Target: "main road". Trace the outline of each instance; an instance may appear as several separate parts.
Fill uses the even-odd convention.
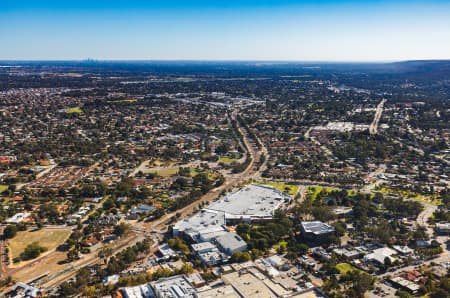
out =
[[[378,105],[376,109],[375,115],[373,120],[369,127],[369,133],[372,134],[377,134],[378,132],[378,125],[381,118],[381,117],[386,99],[383,99]]]
[[[251,179],[258,177],[261,170],[265,165],[265,161],[260,167],[254,168],[264,152],[267,160],[267,150],[263,144],[260,150],[249,140],[250,136],[246,128],[242,127],[237,118],[238,110],[234,110],[231,114],[231,120],[237,122],[237,128],[243,136],[243,142],[246,150],[249,154],[251,160],[243,172],[224,176],[226,181],[220,186],[214,189],[202,196],[197,200],[186,206],[173,212],[168,213],[156,220],[148,223],[142,222],[138,222],[133,225],[131,235],[125,239],[119,241],[113,249],[113,255],[122,250],[134,245],[145,237],[149,237],[149,232],[156,232],[152,240],[159,241],[161,234],[166,232],[169,225],[175,219],[179,220],[189,216],[194,212],[199,204],[211,202],[219,197],[222,192],[239,186]],[[83,267],[99,263],[102,261],[94,252],[83,259],[74,263],[72,267],[67,269],[64,273],[54,277],[41,285],[45,289],[51,289],[57,286],[75,276],[77,271]]]
[[[250,140],[247,128],[242,127],[237,118],[238,111],[234,110],[231,114],[231,119],[237,123],[237,128],[243,136],[243,140],[246,151],[249,153],[250,158],[250,162],[243,172],[234,174],[225,175],[225,182],[218,187],[213,189],[192,203],[174,212],[168,213],[156,220],[148,223],[142,223],[142,228],[158,232],[165,232],[167,228],[173,219],[181,219],[190,216],[196,209],[199,204],[204,203],[208,203],[218,198],[223,191],[226,191],[239,186],[252,179],[259,177],[259,175],[265,166],[265,161],[262,165],[255,169],[255,166],[261,157],[262,153],[265,153],[267,161],[267,150],[261,142],[263,148],[259,149]]]

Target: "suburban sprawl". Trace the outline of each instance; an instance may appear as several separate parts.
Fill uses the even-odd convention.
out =
[[[170,298],[369,297],[450,297],[450,63],[446,61],[416,61],[381,64],[193,62],[101,62],[88,60],[76,62],[0,62],[0,297],[79,297]]]

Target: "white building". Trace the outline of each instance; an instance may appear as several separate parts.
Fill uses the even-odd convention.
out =
[[[387,258],[389,258],[391,262],[395,261],[395,258],[391,256],[396,254],[396,251],[392,249],[387,247],[383,247],[383,248],[376,249],[371,253],[364,256],[364,261],[369,262],[376,262],[380,264],[384,265],[386,257]]]
[[[6,220],[7,223],[12,223],[16,224],[21,222],[25,219],[30,216],[30,213],[26,212],[20,212],[22,213],[18,213],[11,217]]]
[[[195,242],[213,241],[219,237],[228,233],[226,225],[235,224],[242,222],[248,222],[272,219],[275,211],[290,201],[291,197],[271,187],[262,185],[252,184],[246,186],[238,191],[225,196],[214,202],[190,218],[177,222],[173,228],[173,235],[178,236],[182,235],[190,239]]]
[[[162,278],[158,280],[150,283],[155,293],[156,297],[161,298],[197,298],[197,292],[196,290],[185,275],[178,275],[166,278]]]
[[[231,255],[235,252],[239,251],[242,252],[247,250],[247,245],[245,241],[238,235],[234,233],[229,232],[225,234],[220,236],[215,239],[215,242],[220,250],[225,253],[229,255]]]

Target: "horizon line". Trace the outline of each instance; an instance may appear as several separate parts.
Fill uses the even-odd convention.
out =
[[[405,59],[392,60],[388,59],[384,60],[275,60],[257,59],[253,60],[241,59],[122,59],[85,58],[81,59],[0,59],[0,62],[8,62],[6,63],[17,62],[21,63],[28,62],[100,62],[195,62],[201,62],[212,63],[216,62],[239,63],[277,63],[281,64],[286,63],[286,64],[293,63],[304,63],[308,64],[321,63],[329,64],[330,63],[348,63],[363,64],[367,63],[378,64],[388,63],[411,62],[426,61],[424,62],[450,61],[450,58],[439,58]]]

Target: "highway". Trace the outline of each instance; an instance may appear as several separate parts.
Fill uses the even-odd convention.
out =
[[[378,105],[376,109],[375,115],[373,120],[369,127],[369,133],[372,134],[377,134],[378,132],[378,125],[381,118],[385,102],[386,102],[386,99],[383,99]]]

